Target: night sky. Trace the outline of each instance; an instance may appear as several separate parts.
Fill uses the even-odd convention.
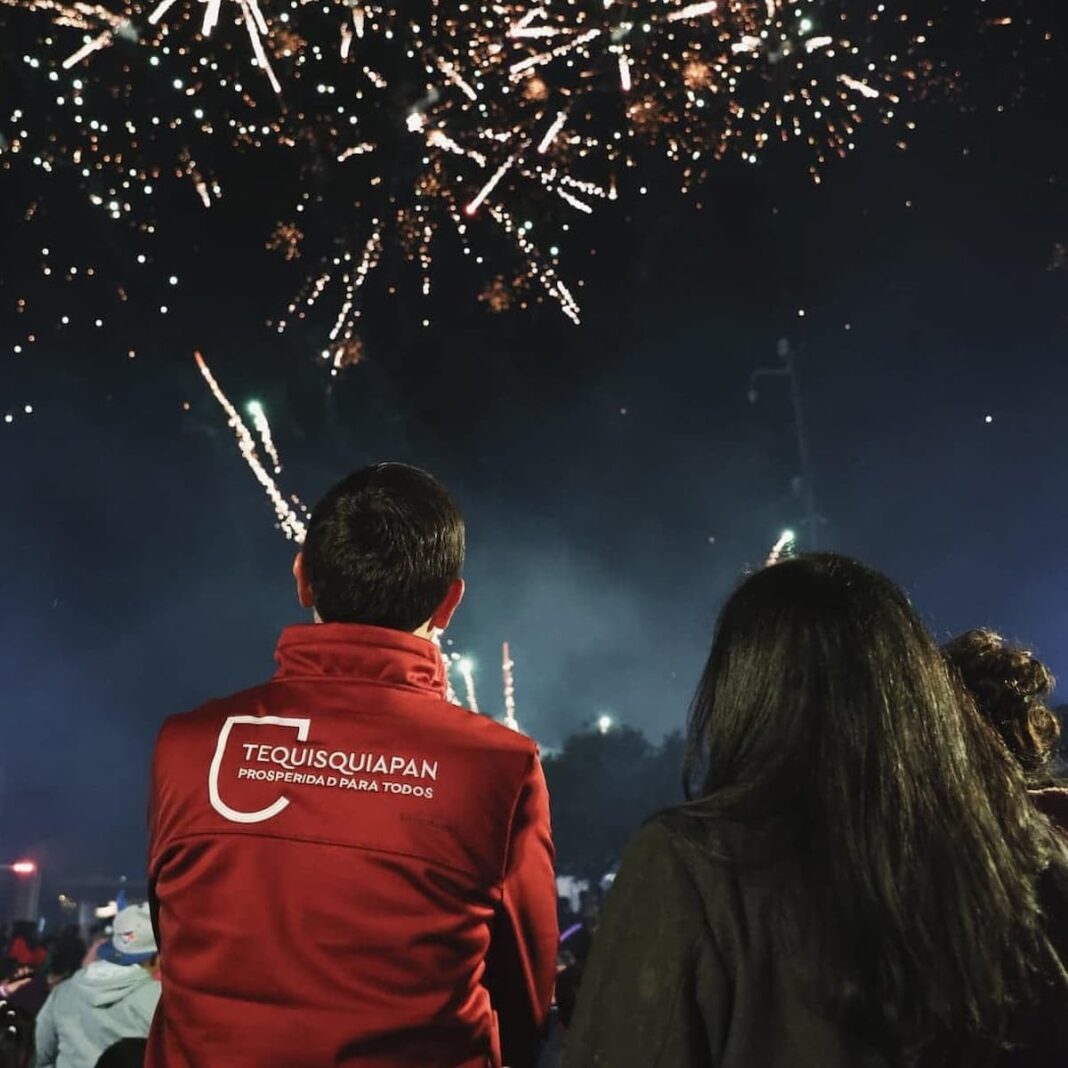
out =
[[[148,760],[162,718],[266,677],[279,628],[302,619],[289,575],[292,553],[191,358],[200,347],[234,402],[263,401],[286,465],[281,484],[310,502],[345,472],[374,460],[401,459],[429,468],[452,489],[468,520],[468,597],[449,636],[474,659],[482,709],[500,712],[500,641],[512,642],[520,722],[547,747],[605,712],[656,737],[682,726],[721,601],[747,568],[760,565],[782,528],[801,523],[797,454],[786,382],[765,380],[756,405],[746,399],[750,372],[776,362],[776,339],[787,335],[798,348],[823,546],[861,557],[903,583],[938,636],[985,624],[1033,646],[1058,675],[1068,677],[1068,499],[1064,496],[1068,275],[1056,246],[1068,240],[1068,129],[1062,88],[1042,64],[1029,76],[1008,55],[947,97],[908,105],[919,127],[902,153],[894,130],[869,129],[851,158],[827,166],[817,187],[792,153],[771,154],[759,167],[726,160],[695,197],[649,196],[600,211],[583,269],[584,325],[575,328],[553,307],[495,315],[473,300],[462,271],[444,271],[432,301],[372,288],[380,312],[366,333],[366,359],[333,379],[322,368],[313,324],[281,338],[267,327],[306,268],[267,254],[251,220],[267,174],[246,173],[241,207],[210,217],[189,205],[164,270],[182,278],[172,292],[148,277],[100,330],[92,326],[110,263],[129,253],[114,230],[73,203],[58,179],[50,205],[103,275],[87,285],[45,285],[39,276],[39,235],[22,217],[41,177],[17,168],[0,173],[4,210],[0,288],[0,410],[21,413],[0,431],[4,743],[0,755],[0,850],[37,855],[57,880],[142,871]],[[41,336],[30,352],[11,354],[33,315]],[[31,311],[16,315],[15,299],[27,293]]]

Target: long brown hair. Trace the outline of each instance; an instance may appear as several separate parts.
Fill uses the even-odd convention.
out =
[[[805,984],[822,1011],[878,1046],[896,1063],[983,1065],[1014,1040],[1022,1017],[1044,995],[1051,974],[1063,982],[1064,972],[1047,938],[1039,903],[1039,881],[1052,861],[1063,865],[1063,854],[1048,824],[1028,803],[1022,772],[977,713],[902,591],[883,576],[841,555],[806,555],[765,569],[746,580],[725,606],[691,713],[687,775],[697,814],[721,816],[753,826],[754,838],[771,843],[774,863],[790,866],[789,887],[780,902],[785,929],[804,942]]]

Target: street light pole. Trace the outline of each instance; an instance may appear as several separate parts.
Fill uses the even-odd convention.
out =
[[[14,863],[0,865],[0,869],[12,872],[18,880],[19,891],[17,897],[18,902],[15,908],[15,919],[27,919],[37,923],[40,904],[41,883],[42,873],[38,864],[30,860],[19,860]]]
[[[761,377],[787,377],[789,384],[800,466],[801,491],[805,510],[804,524],[806,531],[806,547],[811,550],[818,549],[818,516],[816,511],[810,457],[797,362],[795,351],[787,338],[780,338],[777,344],[777,354],[782,362],[779,366],[757,368],[750,376],[749,401],[755,404],[759,398],[757,383]]]

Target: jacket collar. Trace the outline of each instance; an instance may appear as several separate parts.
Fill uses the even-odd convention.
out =
[[[301,677],[342,677],[419,690],[444,698],[446,690],[445,673],[442,657],[432,642],[404,632],[379,627],[341,623],[322,623],[288,626],[281,634],[275,654],[278,669],[274,677],[279,680]]]

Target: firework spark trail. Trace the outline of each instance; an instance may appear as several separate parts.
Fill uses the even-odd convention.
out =
[[[451,83],[455,85],[473,102],[478,100],[478,93],[461,75],[455,66],[443,57],[438,57],[438,67]]]
[[[62,65],[65,70],[69,70],[90,55],[109,46],[114,39],[115,31],[111,30],[106,30],[91,40],[86,42],[83,46],[64,60]]]
[[[600,29],[592,29],[581,34],[572,40],[546,52],[536,54],[514,64],[510,68],[510,76],[516,81],[526,71],[536,66],[547,64],[560,57],[580,47],[598,37],[603,33]]]
[[[366,142],[362,142],[347,148],[337,155],[337,161],[342,162],[354,156],[366,154],[374,151],[375,147],[372,143]]]
[[[479,709],[475,689],[473,666],[472,662],[466,658],[462,658],[457,661],[456,666],[464,681],[465,687],[465,698],[466,706],[470,711],[478,713]]]
[[[62,62],[63,69],[69,70],[93,53],[109,47],[117,36],[125,36],[136,41],[138,35],[129,16],[115,13],[101,5],[87,2],[66,3],[54,0],[0,0],[1,5],[18,8],[29,6],[33,11],[53,13],[55,25],[90,32],[102,24],[105,28],[94,37],[89,38],[73,53]]]
[[[257,0],[240,0],[240,4],[243,14],[243,18],[258,64],[265,72],[277,96],[282,96],[282,87],[268,58],[261,38],[268,33],[268,28],[258,4]]]
[[[563,313],[577,325],[581,322],[581,309],[571,292],[551,267],[543,265],[533,244],[526,236],[524,229],[517,226],[509,213],[499,206],[493,205],[489,210],[491,215],[504,231],[513,239],[529,265],[528,269],[532,275],[559,304]]]
[[[55,25],[84,30],[92,30],[97,22],[107,23],[116,27],[125,20],[125,16],[120,16],[97,4],[84,2],[66,3],[59,0],[0,0],[1,5],[16,8],[26,8],[43,13],[53,13]]]
[[[780,561],[785,557],[791,555],[794,549],[796,540],[795,533],[791,530],[784,530],[772,548],[765,562],[765,566],[772,566]]]
[[[485,184],[478,194],[466,205],[464,210],[467,215],[474,215],[487,198],[496,187],[504,176],[513,166],[517,158],[515,152],[503,162]]]
[[[441,646],[441,631],[432,627],[430,631],[430,638],[438,652],[438,655],[441,659],[441,666],[445,676],[445,699],[451,706],[460,704],[456,697],[456,692],[452,687],[452,676],[449,671],[450,665],[449,656]]]
[[[269,422],[261,403],[256,400],[247,404],[247,409],[252,419],[254,427],[259,434],[264,450],[270,458],[273,465],[273,474],[280,474],[282,470],[282,464],[274,442]]]
[[[346,291],[329,337],[333,350],[333,374],[337,373],[344,364],[347,344],[354,340],[355,321],[360,315],[355,306],[358,293],[378,264],[382,253],[382,232],[378,219],[373,222],[373,230],[364,247],[362,254],[354,272],[348,272],[344,276]],[[315,299],[321,290],[312,294]]]
[[[545,154],[563,128],[567,120],[567,112],[562,110],[557,115],[553,122],[546,131],[542,139],[537,146],[537,150],[539,154]]]
[[[514,662],[510,656],[510,644],[506,641],[502,646],[502,670],[505,713],[503,721],[505,725],[516,731],[520,729],[516,714],[516,708],[514,678]]]
[[[274,480],[266,469],[258,454],[255,439],[236,409],[218,384],[201,353],[197,351],[194,355],[198,367],[213,395],[229,418],[229,425],[235,434],[241,455],[265,491],[273,506],[279,526],[287,538],[302,544],[308,531],[300,513],[285,498]]]
[[[174,5],[178,0],[162,0],[149,16],[149,22],[153,25],[157,25]]]
[[[878,91],[865,82],[854,78],[846,74],[840,74],[839,81],[851,89],[870,99],[876,99],[882,95]]]
[[[703,2],[691,4],[677,11],[670,12],[665,18],[669,22],[684,21],[716,12],[719,6],[718,0],[707,0]]]
[[[487,165],[487,160],[484,155],[473,150],[465,148],[439,130],[433,130],[427,133],[427,143],[429,147],[437,147],[458,155],[471,159],[483,168]]]

